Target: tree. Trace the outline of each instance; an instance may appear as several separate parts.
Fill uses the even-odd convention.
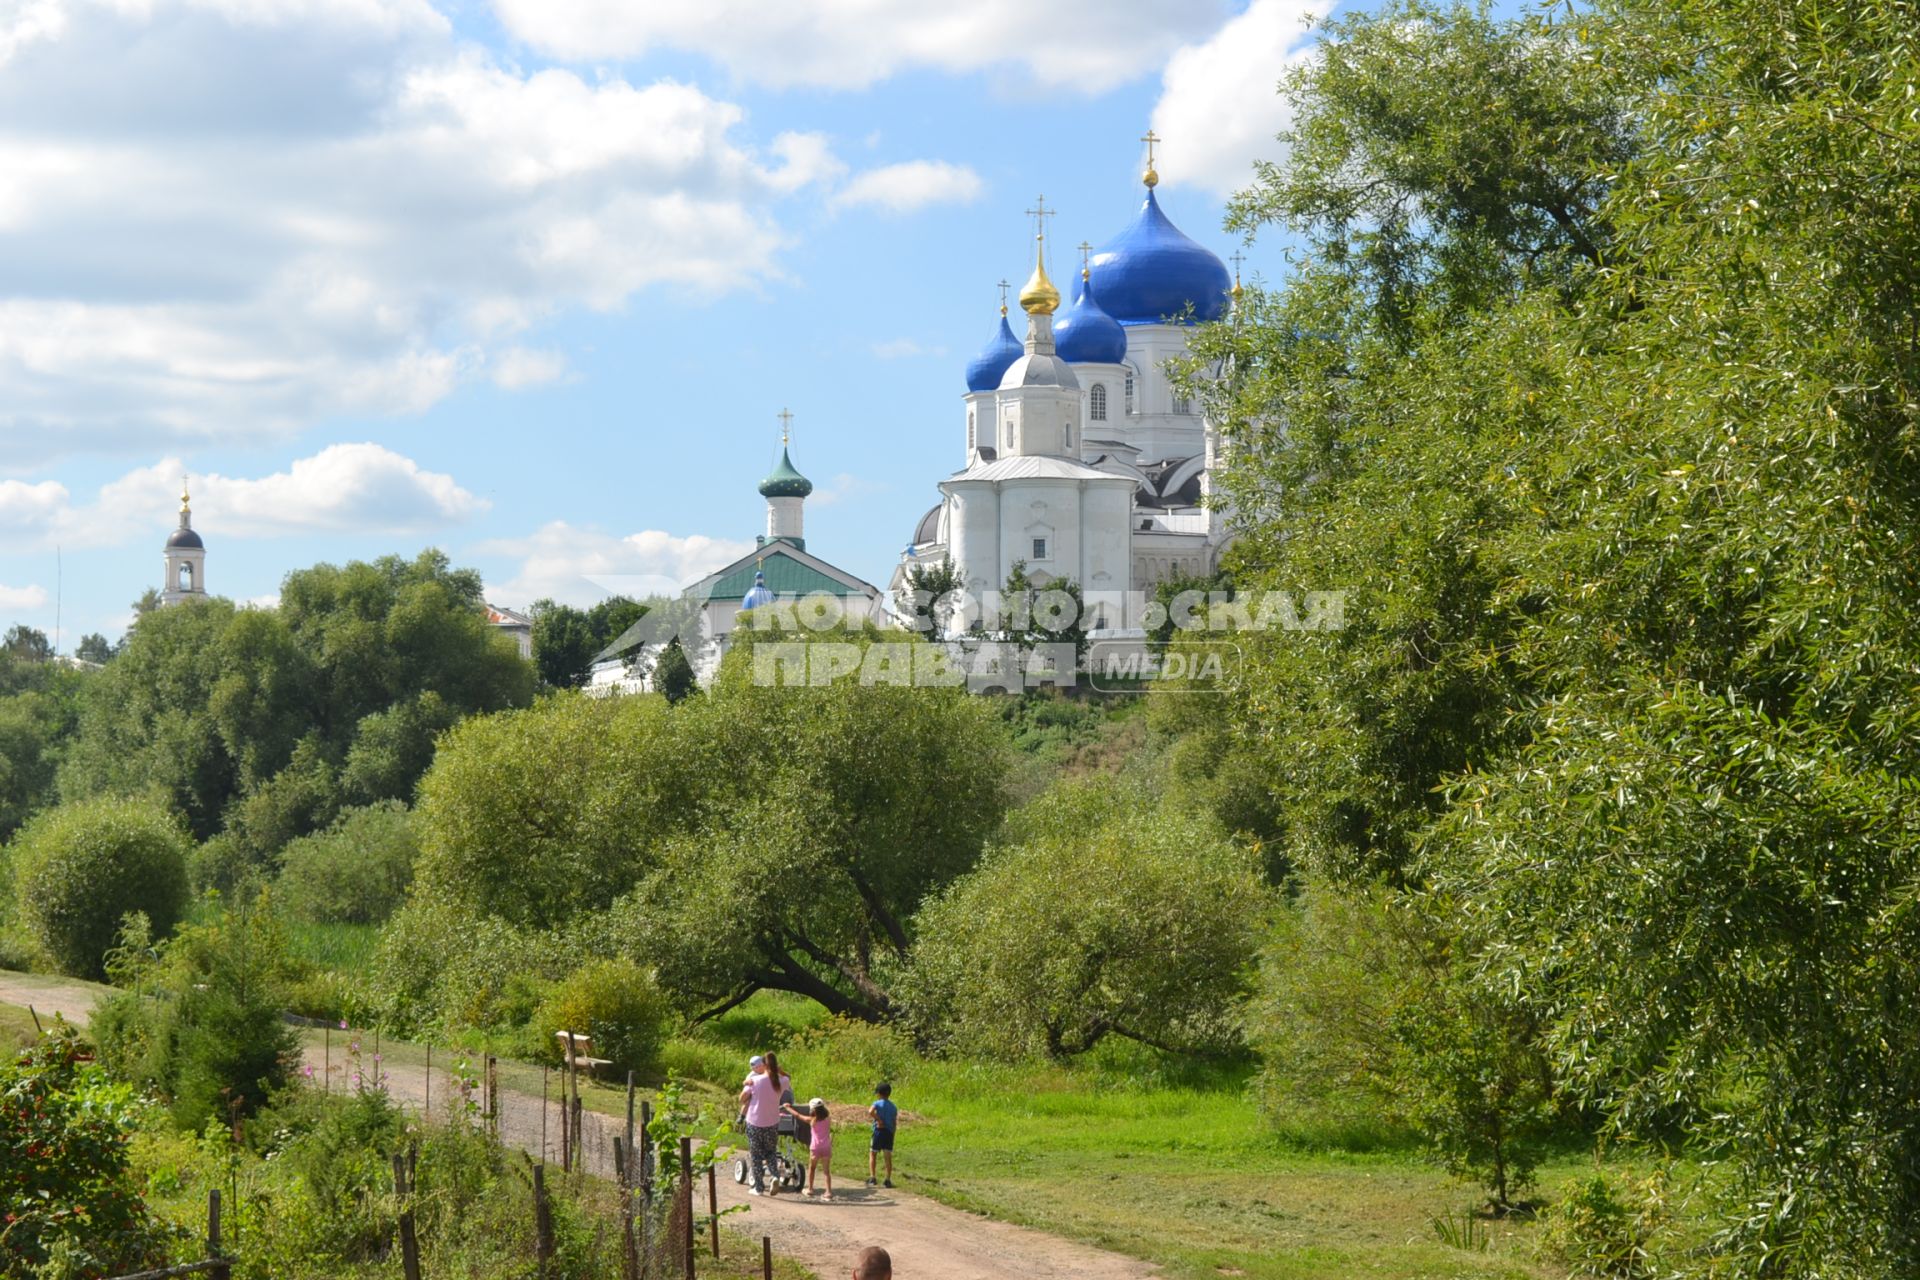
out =
[[[60,806],[34,818],[19,832],[11,848],[14,889],[25,925],[64,973],[97,979],[125,914],[143,911],[155,930],[164,934],[181,917],[187,903],[186,841],[171,819],[136,800],[103,798]]]
[[[915,619],[925,618],[927,627],[937,635],[949,625],[954,612],[953,594],[964,589],[964,584],[950,556],[943,556],[939,563],[910,566],[895,604],[902,616]]]
[[[585,685],[591,666],[597,656],[647,613],[647,606],[623,596],[604,599],[585,611],[546,598],[532,605],[532,640],[534,660],[542,681],[551,688],[579,688]]]
[[[1080,586],[1071,579],[1054,579],[1040,584],[1029,575],[1024,559],[1015,561],[1001,590],[1002,616],[987,623],[988,633],[1027,652],[1042,644],[1071,643],[1076,671],[1083,663],[1088,643],[1089,623]]]
[[[44,662],[53,656],[52,645],[43,631],[21,624],[17,624],[9,628],[0,642],[0,647],[18,662]]]
[[[523,929],[576,928],[601,911],[606,945],[659,972],[664,989],[691,1011],[714,1013],[765,987],[804,994],[836,1012],[877,1019],[892,1011],[883,971],[911,948],[911,914],[923,896],[968,869],[1000,815],[1003,762],[987,710],[956,690],[864,686],[851,681],[824,688],[765,688],[740,675],[752,662],[730,654],[736,678],[718,680],[711,694],[671,707],[662,698],[555,698],[527,711],[468,722],[451,732],[421,790],[422,853],[416,894]]]
[[[410,812],[399,802],[390,802],[345,810],[323,831],[291,841],[284,849],[275,895],[280,908],[296,919],[327,923],[381,924],[400,906],[413,875],[419,849]]]
[[[655,664],[652,679],[655,688],[670,703],[676,704],[697,691],[696,674],[681,645],[679,637],[670,640]]]
[[[1329,581],[1350,591],[1347,631],[1312,638],[1260,637],[1229,703],[1238,738],[1268,758],[1286,831],[1303,859],[1350,884],[1382,872],[1418,900],[1446,904],[1459,981],[1536,1028],[1572,1099],[1636,1133],[1681,1123],[1727,1157],[1725,1226],[1696,1265],[1728,1275],[1907,1274],[1920,1264],[1913,1170],[1920,1150],[1912,904],[1920,857],[1909,815],[1916,544],[1913,333],[1920,322],[1910,8],[1889,1],[1825,7],[1738,0],[1607,0],[1565,22],[1517,23],[1407,6],[1341,24],[1342,41],[1299,75],[1294,154],[1235,209],[1289,220],[1309,248],[1284,297],[1254,297],[1195,347],[1231,371],[1208,410],[1226,425],[1227,487],[1242,522],[1235,579],[1265,586]]]
[[[1250,856],[1197,815],[1179,812],[1133,777],[1061,784],[1017,814],[1001,842],[976,869],[933,898],[915,921],[919,935],[906,984],[910,1018],[924,1040],[989,1055],[1077,1055],[1111,1034],[1174,1052],[1221,1052],[1239,1044],[1239,1008],[1272,900]]]
[[[75,656],[82,660],[104,665],[112,659],[116,651],[101,633],[88,633],[82,637],[75,650]]]

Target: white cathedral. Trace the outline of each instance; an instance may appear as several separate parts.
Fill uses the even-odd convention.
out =
[[[1221,319],[1240,288],[1220,258],[1178,230],[1159,208],[1154,189],[1158,181],[1149,151],[1144,200],[1133,223],[1084,261],[1073,301],[1056,319],[1061,296],[1046,272],[1044,230],[1036,239],[1035,267],[1017,299],[1028,317],[1025,340],[1014,338],[1003,301],[998,332],[966,370],[964,466],[939,483],[942,500],[919,521],[892,577],[895,594],[907,591],[910,571],[951,560],[960,585],[976,598],[999,589],[1020,561],[1036,585],[1071,579],[1083,590],[1090,628],[1109,632],[1134,629],[1154,585],[1171,577],[1203,575],[1216,570],[1226,537],[1222,510],[1208,507],[1217,435],[1195,406],[1175,389],[1165,365],[1187,354],[1194,323]],[[1034,211],[1044,228],[1045,203]]]

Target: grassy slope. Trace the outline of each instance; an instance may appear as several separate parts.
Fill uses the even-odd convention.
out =
[[[1473,1206],[1480,1194],[1434,1170],[1407,1141],[1374,1135],[1302,1131],[1283,1138],[1255,1122],[1243,1070],[1174,1074],[1148,1056],[1118,1053],[1079,1067],[887,1061],[882,1049],[878,1060],[895,1078],[895,1098],[909,1118],[899,1138],[900,1185],[948,1203],[1099,1244],[1161,1263],[1180,1278],[1240,1274],[1277,1280],[1363,1276],[1414,1279],[1554,1276],[1537,1258],[1536,1224],[1491,1222],[1488,1252],[1461,1252],[1438,1243],[1432,1219]],[[737,1082],[748,1051],[788,1043],[818,1016],[803,1002],[765,994],[695,1037],[675,1042],[668,1059],[674,1070],[709,1081]],[[821,1093],[837,1104],[868,1101],[873,1038],[857,1035],[834,1047],[798,1045],[782,1056],[802,1096]],[[863,1177],[866,1145],[858,1129],[845,1129],[837,1146],[836,1177]],[[1591,1167],[1590,1159],[1558,1161],[1542,1177],[1544,1192]]]

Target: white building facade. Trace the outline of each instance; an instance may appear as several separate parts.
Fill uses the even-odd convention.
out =
[[[1159,209],[1149,166],[1144,200],[1134,222],[1083,264],[1072,304],[1062,311],[1041,250],[1019,300],[1027,318],[1024,340],[1015,338],[1003,305],[999,331],[967,370],[963,467],[938,484],[942,501],[923,516],[893,576],[895,591],[905,590],[912,570],[952,562],[960,585],[976,598],[1000,588],[1020,563],[1036,586],[1069,580],[1080,587],[1094,631],[1133,630],[1155,585],[1172,578],[1202,576],[1216,571],[1225,540],[1225,514],[1205,505],[1219,441],[1199,408],[1176,389],[1167,364],[1189,354],[1194,323],[1222,319],[1237,288],[1220,258],[1179,231]]]

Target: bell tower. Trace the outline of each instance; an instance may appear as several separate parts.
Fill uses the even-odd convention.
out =
[[[208,598],[204,578],[205,547],[201,537],[192,529],[189,494],[183,478],[178,528],[167,539],[163,551],[165,571],[161,595],[162,603],[170,605],[184,601]]]

